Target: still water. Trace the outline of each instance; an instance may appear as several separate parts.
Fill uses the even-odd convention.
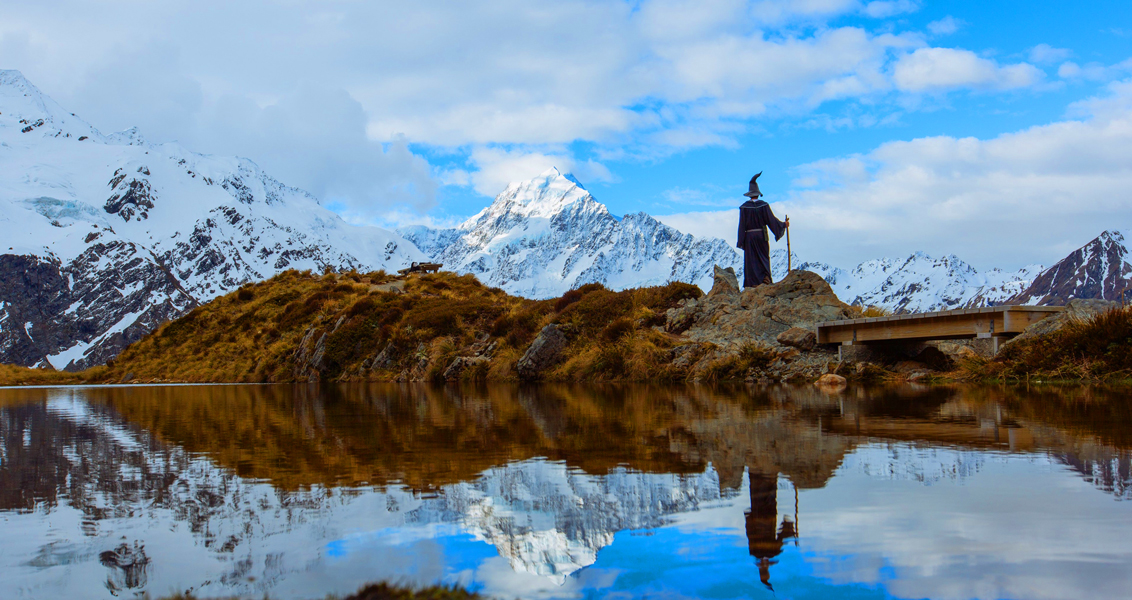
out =
[[[808,388],[618,386],[453,388],[403,385],[0,388],[0,598],[106,598],[191,592],[200,596],[316,598],[352,592],[368,581],[457,584],[500,598],[1132,598],[1132,402],[1128,390],[905,387],[851,390],[830,396]]]

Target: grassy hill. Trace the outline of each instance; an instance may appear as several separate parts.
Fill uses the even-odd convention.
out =
[[[570,340],[556,367],[542,375],[547,381],[681,379],[684,375],[659,358],[679,340],[650,326],[664,323],[664,313],[682,299],[703,295],[697,287],[683,283],[613,292],[596,283],[571,291],[558,299],[533,301],[485,286],[472,276],[440,273],[402,278],[381,272],[313,275],[309,272],[288,271],[220,297],[161,327],[128,348],[106,366],[73,375],[9,367],[0,376],[15,384],[138,381],[217,382],[246,382],[440,380],[458,356],[478,358],[459,374],[460,379],[516,380],[515,363],[545,325],[557,322]]]

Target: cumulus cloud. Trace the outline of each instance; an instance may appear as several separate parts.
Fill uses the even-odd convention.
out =
[[[928,23],[927,28],[930,33],[938,36],[949,35],[958,31],[963,24],[963,22],[949,15],[941,19]]]
[[[1053,47],[1048,44],[1043,43],[1035,46],[1029,51],[1029,60],[1034,63],[1041,64],[1051,64],[1066,60],[1072,55],[1072,51],[1066,49]]]
[[[919,9],[918,3],[911,0],[874,0],[866,4],[863,10],[865,15],[875,18],[885,18],[905,13],[913,12]]]
[[[968,50],[948,48],[920,48],[900,58],[894,66],[893,79],[899,89],[911,92],[931,92],[965,87],[1004,90],[1030,86],[1042,80],[1042,72],[1032,65],[1025,63],[1001,66],[993,60],[982,58]]]
[[[885,255],[899,257],[921,249],[937,255],[955,254],[981,267],[995,266],[1016,267],[1037,261],[1049,264],[1107,229],[1132,227],[1132,175],[1125,158],[1132,154],[1132,84],[1131,80],[1110,85],[1105,95],[1074,105],[1072,114],[1081,118],[1064,120],[986,139],[940,136],[885,143],[869,153],[815,162],[800,168],[792,191],[783,198],[768,197],[777,213],[791,215],[795,248],[804,258],[847,266],[864,259]],[[662,216],[662,221],[692,232],[713,234],[726,239],[733,235],[734,215],[729,211]]]

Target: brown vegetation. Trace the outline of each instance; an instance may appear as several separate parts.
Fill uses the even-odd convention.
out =
[[[80,373],[75,373],[45,369],[29,368],[21,366],[0,364],[0,385],[76,385],[85,383],[102,381],[106,371],[106,367],[96,367]]]
[[[559,322],[569,334],[570,343],[557,367],[543,378],[552,381],[678,379],[682,374],[667,371],[660,360],[673,344],[673,336],[652,328],[663,323],[665,311],[684,299],[703,295],[697,287],[684,283],[614,292],[598,284],[585,285],[556,299],[538,301],[517,297],[484,285],[473,276],[442,273],[396,278],[384,272],[335,274],[288,271],[216,299],[163,326],[129,347],[106,366],[75,374],[7,367],[0,371],[0,381],[9,384],[103,382],[289,382],[315,379],[345,381],[354,380],[441,379],[454,358],[484,355],[487,359],[460,373],[466,379],[516,380],[515,363],[545,325]],[[494,342],[489,354],[483,354],[488,341]]]
[[[1019,341],[1009,345],[993,360],[971,357],[961,363],[961,370],[971,379],[1032,380],[1118,380],[1132,378],[1132,307],[1118,307],[1089,318],[1073,320],[1063,327],[1047,335]]]

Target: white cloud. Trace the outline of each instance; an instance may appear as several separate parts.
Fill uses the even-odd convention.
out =
[[[1029,55],[1029,60],[1034,63],[1041,64],[1051,64],[1066,60],[1073,54],[1071,50],[1060,48],[1055,48],[1047,44],[1043,43],[1037,45],[1030,50]]]
[[[919,9],[918,3],[911,0],[874,0],[866,4],[862,12],[868,16],[875,18],[885,18],[901,14],[913,12]]]
[[[520,149],[505,149],[494,147],[477,147],[472,151],[470,160],[478,169],[471,174],[471,182],[476,191],[486,196],[496,196],[511,182],[528,179],[552,167],[557,167],[562,173],[573,173],[580,181],[593,183],[614,181],[614,177],[604,165],[593,160],[579,161],[564,150],[558,151],[544,151]]]
[[[1028,63],[1001,66],[992,60],[983,58],[968,50],[948,48],[921,48],[900,58],[894,67],[893,80],[899,89],[911,92],[927,92],[966,87],[1004,90],[1034,85],[1042,79],[1042,72]]]
[[[727,210],[711,211],[699,211],[655,216],[658,220],[665,224],[675,228],[682,232],[691,234],[698,237],[715,237],[730,241],[736,237],[739,212],[737,206],[743,202],[735,200],[736,208]]]
[[[1127,59],[1119,63],[1109,66],[1094,62],[1088,63],[1082,66],[1070,61],[1059,65],[1058,76],[1063,78],[1072,80],[1076,79],[1096,81],[1110,81],[1126,74],[1132,69],[1132,59]]]
[[[930,33],[937,36],[949,35],[957,32],[964,23],[960,20],[949,15],[941,19],[928,23],[927,28]]]
[[[561,148],[579,140],[591,143],[598,154],[653,158],[692,147],[734,145],[739,134],[775,118],[810,120],[814,109],[829,101],[858,98],[875,105],[907,95],[958,89],[1001,90],[1033,85],[1041,75],[1031,64],[1001,65],[963,50],[927,47],[920,33],[890,34],[829,23],[850,14],[882,18],[917,9],[919,3],[906,0],[644,0],[638,3],[573,0],[535,4],[519,0],[484,3],[397,3],[329,2],[275,4],[262,0],[92,4],[75,0],[10,0],[0,5],[0,53],[41,87],[99,127],[110,130],[138,125],[151,140],[177,139],[200,151],[249,156],[287,181],[340,201],[363,213],[402,204],[423,208],[434,203],[436,183],[470,182],[477,190],[494,189],[506,166],[542,156],[579,163]],[[492,172],[470,173],[476,162],[439,172],[408,151],[409,144],[456,150],[456,155],[486,156],[474,148],[504,148],[515,157],[481,163]],[[608,179],[604,166],[582,162],[573,166]]]
[[[1132,170],[1128,169],[1126,157],[1132,155],[1132,84],[1131,80],[1110,85],[1107,95],[1072,106],[1072,114],[1084,116],[1078,120],[1064,120],[986,139],[941,136],[885,143],[869,153],[816,162],[801,168],[792,193],[767,196],[777,214],[791,214],[794,249],[806,259],[821,260],[843,266],[879,256],[903,256],[920,249],[939,256],[954,253],[978,266],[1016,267],[1035,262],[1053,262],[1107,229],[1132,227]],[[690,232],[707,233],[728,239],[735,222],[733,210],[663,216],[662,221]]]

